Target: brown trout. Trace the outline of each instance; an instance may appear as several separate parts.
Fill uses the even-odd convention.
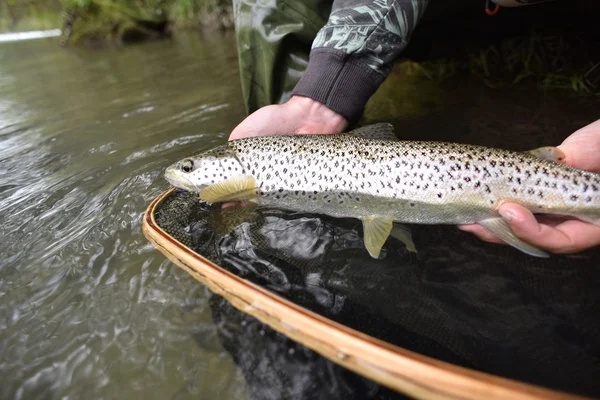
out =
[[[558,163],[562,155],[559,149],[548,147],[523,153],[467,144],[397,140],[390,124],[376,124],[338,135],[289,135],[256,137],[236,140],[173,164],[166,170],[165,177],[174,186],[199,193],[201,200],[213,203],[247,199],[261,205],[310,213],[319,213],[337,217],[359,218],[363,223],[365,247],[376,259],[389,235],[395,232],[407,241],[404,231],[392,228],[394,222],[425,224],[480,224],[507,243],[531,255],[547,257],[546,253],[516,237],[496,210],[502,202],[518,203],[535,213],[569,216],[600,225],[600,174],[580,170]]]

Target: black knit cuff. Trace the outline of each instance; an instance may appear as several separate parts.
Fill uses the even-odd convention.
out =
[[[300,80],[294,89],[292,94],[311,98],[322,103],[345,118],[352,124],[359,119],[367,102],[386,77],[369,67],[354,56],[335,49],[325,48],[318,48],[311,51],[308,65]]]

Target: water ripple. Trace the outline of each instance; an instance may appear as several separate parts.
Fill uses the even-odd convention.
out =
[[[244,398],[243,379],[221,346],[199,347],[192,334],[200,326],[213,326],[206,289],[155,251],[140,232],[145,208],[167,185],[161,174],[167,166],[185,155],[224,141],[223,121],[232,121],[230,98],[239,98],[235,68],[213,72],[218,75],[199,81],[193,68],[161,85],[160,75],[178,65],[213,63],[220,55],[202,51],[204,59],[195,57],[188,48],[166,43],[155,43],[113,51],[77,49],[67,51],[38,40],[0,47],[0,171],[0,235],[4,244],[0,264],[0,374],[3,378],[0,398],[41,399],[65,397],[80,398],[149,397],[153,398],[192,397],[210,366],[228,385],[217,390],[208,388],[208,397]],[[229,78],[236,84],[216,92],[210,87]],[[154,46],[169,57],[154,57]],[[190,81],[196,82],[197,90],[190,94]]]

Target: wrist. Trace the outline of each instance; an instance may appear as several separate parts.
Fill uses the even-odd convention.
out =
[[[284,104],[291,114],[297,116],[302,123],[298,127],[294,133],[341,133],[348,126],[348,122],[343,116],[329,108],[324,104],[309,97],[294,95]]]
[[[292,96],[304,96],[320,102],[346,119],[350,125],[358,121],[368,100],[383,81],[387,75],[372,68],[365,62],[365,58],[356,54],[347,54],[340,50],[328,48],[318,48],[311,50],[307,67],[292,92]]]

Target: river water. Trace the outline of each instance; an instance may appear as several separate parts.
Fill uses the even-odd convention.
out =
[[[217,339],[209,307],[207,290],[152,248],[141,232],[142,213],[151,200],[168,186],[161,175],[167,165],[193,150],[221,142],[244,115],[233,38],[180,36],[175,39],[122,48],[101,49],[61,49],[53,39],[9,43],[0,45],[0,235],[2,242],[0,265],[0,398],[97,398],[198,398],[246,398],[243,378]],[[191,332],[202,331],[208,344],[199,348]]]
[[[142,215],[148,204],[168,186],[161,174],[169,164],[193,152],[221,144],[244,115],[233,37],[220,35],[200,37],[194,34],[120,48],[91,49],[58,47],[56,39],[6,43],[0,45],[0,235],[2,242],[0,267],[0,398],[33,399],[67,398],[246,399],[250,390],[243,376],[219,338],[220,325],[227,324],[230,332],[241,332],[256,324],[222,305],[202,285],[167,260],[150,245],[141,233]],[[599,100],[581,101],[566,94],[544,94],[533,87],[498,91],[454,81],[442,90],[433,83],[410,83],[392,90],[382,88],[383,98],[366,112],[375,120],[393,112],[400,137],[452,140],[525,150],[542,144],[554,144],[574,130],[598,118]],[[288,343],[290,354],[297,352],[330,370],[329,364]],[[284,365],[294,365],[277,346],[271,346],[273,357],[281,357]],[[327,391],[329,398],[350,389],[329,384]],[[305,363],[305,384],[315,386]],[[384,392],[367,385],[371,399]],[[270,337],[274,334],[258,327],[257,337]],[[243,342],[252,347],[254,340]]]

